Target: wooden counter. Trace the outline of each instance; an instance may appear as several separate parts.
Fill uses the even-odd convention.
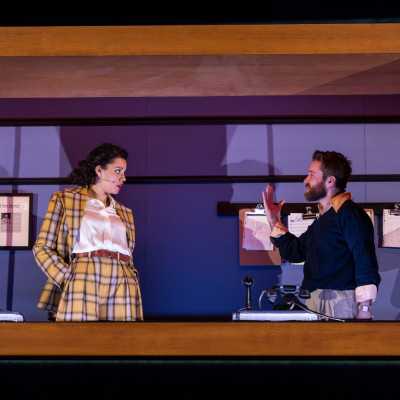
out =
[[[196,55],[299,54],[375,54],[380,53],[395,54],[400,52],[400,23],[367,23],[337,24],[234,24],[147,26],[90,26],[14,27],[0,27],[0,56],[109,56],[148,55]]]
[[[337,323],[307,322],[303,323],[201,322],[177,323],[165,322],[145,322],[142,323],[0,323],[0,357],[42,357],[52,356],[59,357],[82,356],[111,357],[115,356],[142,357],[182,356],[219,357],[231,356],[236,357],[360,357],[400,357],[400,324],[396,322],[369,322]]]

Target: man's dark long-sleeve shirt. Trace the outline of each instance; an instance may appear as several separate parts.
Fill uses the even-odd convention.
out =
[[[277,238],[271,238],[273,243],[278,247],[282,258],[290,262],[304,262],[304,278],[302,286],[310,291],[317,289],[326,289],[343,290],[354,289],[359,286],[371,284],[379,285],[380,280],[374,242],[374,234],[372,222],[364,210],[351,200],[346,200],[337,211],[332,207],[317,219],[308,227],[307,231],[298,238],[289,232]]]

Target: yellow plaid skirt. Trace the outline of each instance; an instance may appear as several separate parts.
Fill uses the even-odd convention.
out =
[[[72,273],[63,284],[61,296],[56,315],[56,321],[97,321],[101,320],[120,321],[130,321],[143,320],[143,315],[141,295],[137,274],[131,264],[106,257],[83,257],[74,259],[71,265]]]

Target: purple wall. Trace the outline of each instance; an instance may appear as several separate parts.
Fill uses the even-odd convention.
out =
[[[129,152],[128,174],[132,176],[153,175],[216,175],[265,174],[272,171],[277,174],[305,174],[313,149],[334,149],[342,152],[352,159],[355,174],[374,173],[397,173],[396,152],[400,145],[399,124],[291,124],[255,125],[112,126],[0,128],[0,176],[38,177],[43,176],[66,176],[74,165],[93,147],[105,141],[111,141],[127,148]],[[142,285],[145,313],[148,318],[167,317],[206,318],[216,316],[230,317],[232,312],[243,305],[244,290],[240,280],[249,273],[255,280],[253,295],[255,303],[262,289],[277,283],[300,283],[302,275],[301,267],[286,264],[281,267],[263,266],[243,267],[239,265],[238,242],[238,223],[235,217],[217,217],[216,204],[220,201],[245,202],[258,200],[264,184],[140,184],[126,185],[118,200],[132,208],[136,216],[137,246],[134,254]],[[46,316],[34,306],[45,278],[34,262],[31,251],[19,251],[16,256],[13,309],[22,312],[28,320],[43,320]],[[397,319],[400,308],[400,276],[399,271],[400,249],[377,249],[383,281],[375,309],[376,319]],[[398,201],[400,183],[352,183],[349,188],[357,201]],[[38,231],[51,193],[60,188],[53,186],[20,186],[19,192],[34,192],[34,213],[37,220],[36,231]],[[303,202],[302,184],[277,184],[277,197],[294,202]],[[0,251],[0,308],[6,305],[8,251]],[[15,139],[19,133],[21,140],[19,148]],[[0,190],[5,193],[11,188],[3,186]],[[18,175],[13,174],[17,165]]]
[[[122,98],[118,97],[90,98],[16,98],[0,99],[0,122],[6,124],[10,121],[17,121],[19,125],[31,120],[36,125],[42,120],[62,120],[70,122],[77,119],[96,120],[139,118],[137,119],[196,118],[220,118],[233,120],[240,118],[279,118],[283,120],[290,118],[306,118],[319,119],[336,118],[343,121],[343,119],[366,118],[400,118],[400,95],[334,95],[258,96],[222,96],[200,97],[155,97],[151,98],[139,97]]]

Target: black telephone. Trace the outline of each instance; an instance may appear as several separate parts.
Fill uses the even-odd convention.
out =
[[[296,305],[300,302],[299,298],[306,299],[311,297],[309,291],[297,285],[274,285],[272,288],[266,289],[262,291],[259,300],[259,309],[262,309],[262,301],[264,296],[266,296],[269,302],[273,304],[273,310],[291,310],[300,309],[302,308]]]

